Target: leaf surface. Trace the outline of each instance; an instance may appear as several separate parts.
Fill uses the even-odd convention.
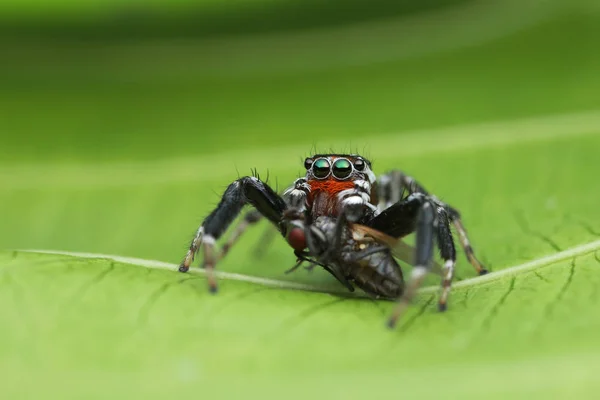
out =
[[[439,24],[439,13],[416,15],[410,33],[398,40],[386,30],[397,27],[372,21],[371,37],[352,26],[297,35],[293,33],[228,38],[209,55],[210,43],[197,41],[172,46],[152,40],[85,48],[70,42],[41,51],[29,42],[7,42],[0,71],[7,78],[0,89],[0,335],[0,398],[117,398],[363,398],[372,397],[441,398],[593,398],[598,392],[599,353],[600,213],[597,179],[600,142],[599,14],[593,1],[494,1],[504,12],[485,11],[485,19],[466,13]],[[478,256],[495,273],[478,280],[462,253],[458,260],[456,284],[446,314],[435,311],[436,277],[431,278],[395,332],[383,326],[394,304],[349,296],[324,271],[283,273],[295,260],[282,239],[266,240],[270,228],[265,223],[250,230],[219,265],[222,291],[211,297],[199,270],[184,276],[174,270],[203,217],[215,206],[225,186],[254,167],[280,189],[302,172],[302,159],[315,143],[319,149],[358,151],[372,159],[377,173],[399,167],[461,212]],[[100,257],[66,251],[120,255]],[[477,8],[487,2],[459,2]],[[54,250],[55,254],[32,252],[26,249]]]
[[[207,293],[203,276],[122,263],[114,260],[19,252],[3,253],[0,259],[2,281],[0,317],[4,326],[12,327],[1,334],[0,360],[9,393],[68,393],[72,397],[92,395],[98,398],[141,396],[156,398],[168,395],[271,396],[285,392],[294,399],[313,394],[330,397],[376,395],[405,392],[413,396],[438,397],[440,390],[469,398],[483,396],[497,398],[523,393],[559,397],[568,393],[588,397],[599,387],[594,372],[599,366],[600,350],[596,333],[600,326],[597,312],[600,280],[599,253],[590,250],[566,260],[485,282],[464,285],[454,290],[451,310],[444,314],[436,313],[432,293],[422,293],[396,332],[384,329],[384,320],[394,303],[279,288],[222,278],[221,293],[215,296]]]

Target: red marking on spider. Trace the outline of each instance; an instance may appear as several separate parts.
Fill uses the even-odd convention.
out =
[[[330,178],[323,180],[309,180],[308,183],[311,188],[311,190],[308,196],[308,205],[318,212],[322,215],[330,215],[334,216],[338,214],[338,200],[337,195],[341,192],[345,190],[354,188],[354,182],[351,180],[345,180],[343,181]]]

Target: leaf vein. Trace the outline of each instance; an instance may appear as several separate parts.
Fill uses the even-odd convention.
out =
[[[489,331],[492,321],[498,313],[500,308],[504,304],[508,297],[514,290],[517,277],[513,277],[510,281],[508,290],[504,293],[492,308],[482,323],[481,330],[485,332]]]
[[[115,270],[115,262],[111,261],[108,267],[107,267],[94,276],[94,277],[80,286],[69,299],[66,305],[70,305],[75,303],[77,299],[79,299],[83,297],[91,287],[96,285],[100,283],[106,276]]]
[[[534,271],[534,275],[541,280],[547,283],[549,283],[551,282],[537,271]]]
[[[576,257],[574,257],[571,262],[570,266],[569,273],[564,283],[555,297],[553,301],[548,304],[544,313],[545,319],[549,319],[553,313],[556,305],[560,303],[565,294],[571,285],[575,274],[576,264]]]
[[[416,322],[416,320],[420,318],[426,311],[435,299],[435,295],[431,295],[427,301],[420,307],[419,311],[410,318],[406,320],[406,322],[400,327],[400,331],[404,333]]]
[[[198,279],[198,277],[193,277],[193,276],[165,283],[149,295],[147,299],[138,312],[138,316],[137,323],[139,328],[145,326],[148,320],[149,315],[152,308],[161,297],[173,286],[194,279]]]
[[[549,245],[553,249],[557,252],[561,252],[562,250],[560,246],[553,240],[549,237],[538,231],[532,229],[521,211],[516,211],[513,213],[518,226],[523,232],[527,234],[537,238]]]

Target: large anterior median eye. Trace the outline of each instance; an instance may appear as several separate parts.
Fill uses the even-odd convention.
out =
[[[349,160],[345,159],[338,159],[334,162],[333,167],[333,176],[339,179],[344,179],[350,176],[352,172],[352,166]]]
[[[313,173],[316,178],[322,179],[327,177],[330,173],[330,169],[331,167],[329,161],[326,159],[322,158],[313,162],[312,167]]]

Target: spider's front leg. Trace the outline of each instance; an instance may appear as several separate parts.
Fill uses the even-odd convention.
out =
[[[438,304],[440,310],[444,311],[447,306],[447,301],[454,273],[456,254],[453,240],[449,225],[449,219],[445,208],[438,206],[432,197],[419,193],[415,193],[390,207],[369,222],[369,226],[382,231],[392,231],[402,237],[416,230],[415,262],[410,279],[401,297],[397,306],[389,320],[389,326],[394,327],[398,320],[414,297],[428,272],[432,271],[433,248],[436,241],[442,258],[445,262],[442,271],[442,291]]]
[[[217,289],[217,283],[214,274],[214,269],[217,259],[215,252],[215,241],[219,239],[247,203],[254,206],[258,212],[276,226],[283,235],[286,227],[282,224],[282,216],[287,207],[286,202],[266,184],[254,177],[242,177],[229,185],[217,207],[209,214],[198,229],[186,255],[179,267],[179,272],[187,272],[193,260],[201,245],[204,251],[204,267],[206,271],[210,291],[214,293]]]
[[[288,208],[294,208],[302,212],[305,208],[306,193],[310,190],[305,178],[297,178],[294,183],[283,192],[282,197],[288,206]],[[241,236],[245,233],[248,228],[262,220],[263,216],[258,210],[254,209],[248,211],[243,217],[232,233],[228,240],[224,244],[219,259],[225,257],[229,251]],[[262,256],[262,250],[269,245],[275,236],[275,230],[270,227],[262,235],[259,241],[260,245],[256,246],[254,253],[256,257]]]
[[[459,211],[429,194],[427,190],[418,182],[413,178],[398,170],[393,170],[379,177],[378,194],[379,201],[378,210],[382,212],[405,197],[405,193],[411,194],[416,193],[420,193],[431,197],[435,204],[446,209],[448,214],[448,219],[454,226],[458,234],[461,245],[469,261],[478,274],[481,276],[489,272],[477,258],[471,245],[465,228],[461,220]],[[391,233],[387,233],[393,236],[397,236]]]

